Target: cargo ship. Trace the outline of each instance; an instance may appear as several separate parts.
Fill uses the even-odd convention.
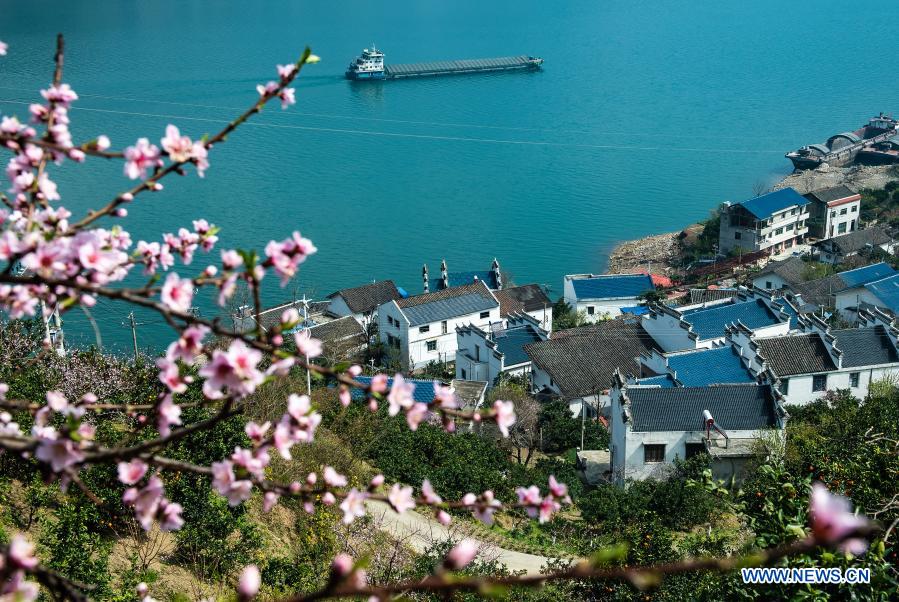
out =
[[[531,71],[540,69],[543,62],[543,58],[526,55],[481,59],[470,59],[394,65],[385,64],[384,53],[376,48],[374,43],[371,48],[363,49],[362,54],[350,63],[345,74],[347,79],[363,81],[368,80],[381,80],[456,74],[522,70]]]
[[[832,166],[844,166],[852,163],[864,148],[873,146],[889,140],[899,134],[899,122],[890,115],[881,114],[870,119],[868,124],[857,130],[833,135],[824,144],[812,144],[786,154],[797,170],[815,169],[825,163]]]

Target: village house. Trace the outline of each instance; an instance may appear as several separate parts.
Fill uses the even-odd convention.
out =
[[[782,260],[768,262],[762,269],[753,276],[752,283],[755,288],[772,291],[790,289],[797,284],[804,282],[806,279],[805,275],[809,267],[807,263],[798,257],[790,257]]]
[[[756,289],[749,290],[743,289],[736,297],[719,301],[673,308],[665,305],[653,304],[650,312],[642,317],[642,326],[663,351],[667,352],[691,349],[711,348],[722,343],[725,339],[727,327],[739,322],[761,335],[775,336],[785,334],[791,329],[791,319],[798,314],[798,309],[787,300],[782,298],[775,299],[770,293]]]
[[[779,394],[771,385],[733,384],[699,387],[665,387],[627,384],[621,373],[616,372],[611,391],[611,428],[610,461],[613,481],[621,487],[629,481],[668,477],[676,459],[688,459],[698,454],[709,453],[713,477],[724,480],[732,478],[739,479],[747,463],[756,453],[757,440],[769,429],[783,431],[788,417]]]
[[[573,415],[580,416],[582,412],[589,416],[608,412],[609,400],[608,390],[612,375],[616,369],[638,374],[640,367],[638,358],[651,350],[659,348],[637,320],[609,320],[582,327],[556,331],[549,340],[528,344],[524,348],[532,363],[532,388],[539,396],[545,398],[557,397],[567,401]]]
[[[391,352],[396,353],[401,364],[406,370],[415,370],[423,367],[430,362],[454,362],[457,349],[456,327],[473,325],[485,330],[501,322],[499,303],[491,291],[482,280],[475,283],[390,301],[380,306],[378,310],[379,339]]]
[[[879,226],[874,226],[817,242],[812,246],[816,257],[821,262],[832,264],[839,264],[844,262],[848,259],[864,253],[872,253],[876,251],[882,251],[892,255],[897,246],[891,235]]]
[[[540,324],[540,328],[547,332],[552,332],[552,322],[553,310],[551,301],[540,285],[536,284],[530,284],[493,291],[500,304],[500,315],[504,320],[511,314],[525,313],[536,319]]]
[[[809,201],[792,188],[785,188],[761,196],[738,203],[724,203],[721,208],[719,239],[719,253],[726,254],[739,250],[744,252],[767,251],[775,255],[803,242],[808,232]]]
[[[412,398],[415,403],[431,404],[435,398],[435,383],[444,386],[448,386],[452,388],[459,409],[466,411],[474,411],[479,409],[484,405],[487,382],[453,380],[448,383],[443,381],[436,381],[432,379],[422,379],[406,378],[404,382],[413,386]],[[364,389],[354,388],[350,390],[351,399],[358,402],[366,400],[367,394]],[[373,376],[359,376],[354,379],[361,385],[371,386]],[[469,421],[458,425],[458,428],[471,432],[474,428],[474,423]],[[388,390],[393,386],[394,378],[388,376],[387,381]]]
[[[338,290],[328,296],[329,302],[328,311],[335,316],[352,316],[366,329],[373,323],[377,322],[377,308],[388,301],[400,299],[407,296],[397,288],[392,280],[384,280],[357,287]]]
[[[844,293],[842,301],[844,305],[852,305],[855,300],[853,295],[866,284],[888,277],[897,273],[888,265],[883,262],[845,271],[825,277],[792,285],[793,292],[801,296],[805,302],[823,308],[831,309],[836,307],[836,297],[838,293]]]
[[[622,314],[622,308],[639,305],[641,295],[656,289],[651,276],[644,274],[610,274],[606,275],[577,274],[565,276],[563,282],[563,298],[573,310],[584,315],[589,322],[617,317]]]
[[[693,305],[729,299],[737,296],[740,290],[735,288],[711,286],[707,288],[693,288],[689,289],[689,293],[688,300],[686,304]]]
[[[532,362],[524,350],[524,345],[549,339],[549,334],[541,328],[539,322],[527,314],[510,314],[506,320],[505,326],[485,330],[470,324],[457,327],[456,378],[462,380],[486,381],[489,389],[493,387],[502,376],[530,376]]]
[[[263,332],[268,333],[272,327],[279,325],[284,311],[295,308],[301,318],[300,328],[310,327],[330,321],[338,317],[328,311],[329,301],[314,301],[303,298],[280,304],[276,306],[262,310],[257,317],[252,306],[246,305],[239,306],[231,315],[234,332],[246,333],[254,331],[261,327]]]
[[[859,309],[877,307],[890,311],[899,308],[899,274],[888,265],[884,263],[879,263],[839,274],[846,287],[834,292],[834,306],[838,313],[846,320],[852,322],[856,319]]]
[[[822,239],[837,236],[855,231],[859,228],[859,220],[861,200],[861,195],[853,191],[844,185],[814,191],[803,195],[810,201],[809,236]]]
[[[741,356],[739,350],[729,343],[723,346],[705,349],[663,353],[653,350],[640,358],[641,374],[653,374],[655,375],[636,379],[635,384],[656,385],[662,387],[697,387],[721,384],[753,383],[758,381],[749,369],[746,361]]]
[[[831,329],[825,322],[814,316],[806,316],[799,320],[802,332],[781,337],[755,337],[746,329],[734,328],[731,338],[753,375],[768,374],[788,404],[803,405],[821,398],[827,391],[846,390],[859,399],[865,399],[872,382],[899,376],[899,331],[892,325],[891,318],[878,310],[860,313],[861,323],[859,328]]]
[[[494,258],[489,269],[481,271],[449,272],[445,260],[441,260],[440,275],[436,278],[430,278],[427,265],[423,265],[422,273],[423,283],[423,292],[434,292],[446,289],[475,283],[479,281],[484,282],[492,292],[503,288],[503,279],[499,261]]]

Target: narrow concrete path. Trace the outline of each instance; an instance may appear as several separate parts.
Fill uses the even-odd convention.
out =
[[[468,539],[475,541],[490,558],[495,558],[511,571],[525,571],[528,575],[538,574],[549,558],[500,548],[494,544],[482,541],[474,537],[465,536],[462,532],[443,525],[411,510],[399,515],[387,503],[369,500],[365,502],[369,513],[375,518],[381,530],[402,541],[417,552],[421,553],[431,547],[433,543],[451,538],[455,540]]]

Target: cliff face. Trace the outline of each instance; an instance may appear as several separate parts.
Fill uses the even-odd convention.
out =
[[[670,265],[679,254],[680,250],[679,240],[680,232],[673,232],[620,243],[610,254],[608,268],[608,273],[622,273],[629,272],[637,268],[648,269],[657,274],[670,274]]]

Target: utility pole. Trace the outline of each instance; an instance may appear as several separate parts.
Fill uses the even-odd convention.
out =
[[[133,310],[129,315],[130,326],[132,333],[133,349],[135,362],[137,362],[139,356],[137,340],[136,328],[136,324],[134,315]]]
[[[586,411],[586,398],[582,398],[582,424],[581,441],[580,450],[584,452],[585,438]]]

